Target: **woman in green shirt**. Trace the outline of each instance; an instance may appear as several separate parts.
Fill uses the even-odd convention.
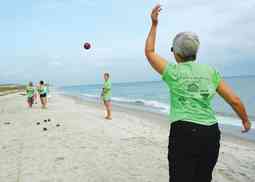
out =
[[[239,98],[225,82],[216,70],[207,65],[198,64],[196,61],[197,52],[199,47],[199,41],[198,36],[190,32],[183,32],[178,34],[174,39],[171,50],[176,60],[177,64],[171,64],[161,57],[155,52],[156,35],[158,24],[158,18],[161,8],[158,4],[153,10],[151,14],[152,24],[146,43],[145,50],[145,54],[150,64],[158,73],[162,75],[162,78],[169,87],[171,108],[170,113],[171,128],[169,138],[168,158],[169,162],[169,170],[170,182],[210,182],[212,179],[212,172],[218,158],[220,143],[220,131],[218,125],[217,119],[210,103],[217,92],[235,111],[242,121],[243,127],[242,132],[247,132],[251,127],[245,108]]]
[[[35,88],[33,87],[33,83],[31,82],[30,81],[27,87],[26,86],[27,101],[29,107],[32,108],[32,106],[34,102],[34,98]]]
[[[111,87],[110,74],[108,73],[104,73],[104,80],[105,80],[102,91],[101,96],[103,100],[106,110],[107,114],[105,118],[106,119],[111,120],[112,118],[112,112],[111,95]]]
[[[45,84],[44,85],[44,81],[40,81],[39,86],[37,89],[40,97],[41,105],[42,103],[42,107],[44,110],[47,106],[47,88]]]

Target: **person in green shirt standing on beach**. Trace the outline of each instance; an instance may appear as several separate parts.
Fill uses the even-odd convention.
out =
[[[112,112],[111,95],[111,87],[110,74],[108,73],[104,73],[104,81],[105,79],[101,95],[102,98],[105,106],[107,115],[106,115],[105,119],[111,120],[112,118]]]
[[[41,103],[42,105],[42,109],[46,109],[47,105],[47,88],[44,82],[45,81],[40,81],[39,86],[37,89],[39,94]]]
[[[32,108],[32,106],[34,102],[34,96],[35,92],[36,92],[32,82],[29,82],[28,86],[26,87],[27,101],[29,107]]]
[[[158,24],[158,17],[162,7],[158,5],[152,10],[151,17],[152,23],[150,31],[146,41],[145,50],[145,54],[150,64],[160,75],[169,88],[170,102],[171,107],[169,120],[171,121],[170,130],[168,152],[170,182],[211,182],[213,169],[217,162],[220,144],[220,131],[218,125],[218,121],[213,110],[211,102],[214,97],[217,93],[228,103],[242,120],[243,128],[242,132],[247,132],[251,129],[251,124],[248,118],[245,108],[240,99],[225,82],[218,72],[210,66],[197,63],[196,59],[198,50],[200,43],[197,35],[190,32],[184,32],[180,33],[174,38],[171,50],[176,60],[177,64],[168,63],[165,59],[159,56],[155,51],[156,35]]]

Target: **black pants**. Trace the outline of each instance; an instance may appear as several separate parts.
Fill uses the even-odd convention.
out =
[[[40,94],[40,98],[48,97],[47,96],[47,94],[45,92],[44,94]]]
[[[169,164],[169,170],[170,182],[211,182],[212,178],[212,172],[217,161],[219,152],[220,144],[220,132],[218,124],[211,126],[205,126],[188,122],[182,121],[178,121],[171,124],[171,128],[169,138],[168,156]]]

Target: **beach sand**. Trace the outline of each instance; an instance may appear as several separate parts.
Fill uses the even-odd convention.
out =
[[[18,94],[14,94],[0,97],[0,182],[112,182],[168,182],[168,171],[167,150],[169,130],[169,124],[166,117],[156,114],[148,112],[122,108],[115,106],[114,109],[113,120],[109,121],[103,119],[103,108],[100,104],[82,101],[76,98],[67,97],[54,93],[49,101],[49,108],[46,110],[41,110],[39,104],[29,110],[25,102],[26,98]],[[214,182],[255,182],[255,143],[250,141],[227,135],[223,131],[219,161],[214,172]],[[43,127],[47,127],[48,131],[43,131]],[[50,117],[50,122],[43,122]],[[40,125],[35,124],[40,121]],[[55,126],[60,123],[60,127]]]

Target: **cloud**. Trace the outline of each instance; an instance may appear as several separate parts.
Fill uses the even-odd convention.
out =
[[[43,0],[38,2],[36,2],[40,4],[38,5],[49,9],[56,9],[68,7],[71,8],[73,6],[82,6],[91,7],[95,7],[97,3],[96,0]]]
[[[212,1],[197,0],[189,1],[182,0],[176,1],[165,1],[163,7],[163,11],[160,18],[159,36],[160,40],[170,35],[170,41],[173,39],[174,35],[181,31],[194,31],[200,36],[201,46],[199,52],[199,59],[201,62],[208,63],[215,66],[220,69],[225,73],[231,74],[229,70],[224,70],[225,67],[229,67],[228,64],[235,63],[237,68],[246,60],[245,64],[252,65],[253,59],[252,59],[255,46],[255,35],[253,31],[255,26],[255,1],[251,0],[243,1],[234,0],[230,1],[222,1],[218,0]],[[169,41],[161,40],[159,46],[164,47],[169,47]],[[233,75],[239,74],[238,69],[234,69],[235,65],[231,66],[232,74]],[[169,49],[162,48],[164,56],[169,54]],[[255,74],[255,71],[249,70],[249,74]]]
[[[53,61],[49,63],[51,66],[56,66],[57,67],[62,66],[62,63],[58,61]]]
[[[229,0],[225,1],[217,0],[213,1],[199,0],[180,0],[176,1],[168,0],[163,0],[133,1],[122,1],[114,0],[110,1],[88,0],[42,0],[32,1],[16,4],[17,14],[8,15],[8,20],[5,15],[1,20],[5,31],[9,36],[3,36],[2,41],[5,48],[1,55],[0,72],[5,73],[0,75],[1,79],[25,80],[31,78],[36,80],[45,79],[58,83],[81,82],[101,82],[101,74],[105,71],[110,71],[119,81],[140,80],[151,80],[158,78],[146,61],[144,54],[144,44],[150,25],[150,10],[155,3],[163,3],[163,10],[161,14],[157,37],[157,50],[159,54],[173,62],[174,58],[169,49],[175,35],[181,31],[192,31],[198,33],[201,43],[199,54],[199,62],[212,65],[219,69],[223,75],[255,74],[254,63],[255,35],[253,31],[255,27],[255,0],[242,1],[238,0]],[[83,40],[91,41],[92,47],[88,52],[81,47]]]

